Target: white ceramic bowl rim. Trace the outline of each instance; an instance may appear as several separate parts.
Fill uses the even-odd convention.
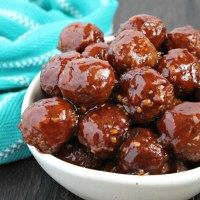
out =
[[[186,171],[177,173],[160,175],[151,175],[145,176],[131,175],[111,173],[102,171],[85,168],[74,165],[61,160],[49,154],[45,154],[38,151],[35,147],[28,145],[29,148],[32,153],[43,161],[50,164],[55,168],[64,170],[68,172],[77,176],[87,177],[87,179],[96,179],[113,183],[114,182],[122,184],[128,184],[133,185],[133,184],[149,186],[166,187],[166,184],[176,185],[181,183],[183,185],[189,182],[194,182],[195,178],[197,182],[200,178],[200,167]],[[40,79],[40,73],[35,77],[28,88],[23,101],[22,108],[21,112],[23,113],[26,108],[32,103],[33,96],[36,94],[33,92]],[[113,39],[113,37],[108,37],[107,41]]]

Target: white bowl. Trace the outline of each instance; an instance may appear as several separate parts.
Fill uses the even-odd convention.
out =
[[[143,176],[131,175],[117,174],[106,172],[83,168],[63,161],[49,154],[40,153],[35,147],[28,145],[29,148],[35,158],[44,170],[55,180],[64,187],[75,194],[84,199],[93,200],[186,200],[194,196],[200,192],[200,167],[183,172],[164,175],[155,175]],[[40,87],[39,78],[40,74],[38,74],[31,83],[25,95],[22,107],[22,113],[29,105],[42,98],[42,93]],[[111,36],[107,41],[112,40]]]

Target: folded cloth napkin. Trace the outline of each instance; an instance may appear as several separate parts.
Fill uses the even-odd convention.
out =
[[[27,147],[24,143],[20,132],[17,127],[20,120],[20,112],[23,99],[26,89],[35,75],[40,70],[42,65],[51,57],[59,52],[56,48],[58,41],[59,34],[64,26],[75,21],[87,22],[91,22],[97,25],[107,35],[111,34],[112,30],[112,20],[118,5],[117,0],[9,0],[5,1],[0,1],[0,164],[8,163],[14,161],[25,158],[31,155]]]

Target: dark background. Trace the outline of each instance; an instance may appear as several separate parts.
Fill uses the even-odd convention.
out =
[[[37,163],[34,158],[30,158],[25,160],[2,166],[0,166],[0,200],[47,200],[81,200],[71,193],[55,182],[52,178],[47,175]],[[127,20],[130,16],[138,14],[143,13],[154,15],[164,20],[167,26],[168,30],[171,30],[172,28],[184,25],[192,25],[197,28],[200,28],[200,0],[121,0],[119,9],[114,19],[114,30],[116,31],[121,23]],[[200,200],[200,193],[198,196],[193,198],[195,200]]]

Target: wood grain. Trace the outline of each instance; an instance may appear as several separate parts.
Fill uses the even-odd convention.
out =
[[[0,166],[0,200],[79,200],[81,199],[66,190],[45,173],[37,163],[34,158],[30,158],[25,160],[10,164],[2,166]],[[200,24],[199,20],[200,18],[200,0],[121,0],[119,9],[115,18],[114,25],[115,32],[119,27],[120,23],[124,22],[128,18],[133,15],[141,13],[145,13],[157,16],[164,20],[169,30],[175,27],[189,24],[199,28]],[[192,199],[195,200],[200,200],[200,195]]]

